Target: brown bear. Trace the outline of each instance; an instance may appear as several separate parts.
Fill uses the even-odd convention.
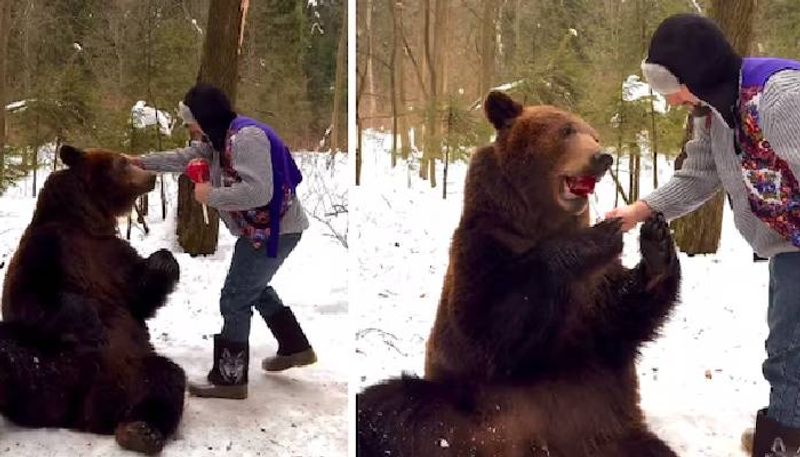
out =
[[[466,178],[463,213],[452,240],[449,262],[435,323],[428,341],[425,379],[406,376],[369,387],[357,396],[357,456],[451,456],[649,457],[677,455],[647,428],[639,403],[635,361],[641,344],[652,339],[676,302],[680,278],[679,264],[668,227],[660,215],[649,219],[640,229],[641,261],[633,270],[622,267],[620,256],[623,245],[620,220],[607,220],[590,227],[587,197],[613,160],[601,151],[595,131],[577,116],[549,106],[523,107],[501,92],[491,92],[484,105],[487,116],[498,132],[494,143],[474,152]]]
[[[154,189],[155,175],[133,165],[125,156],[104,150],[81,150],[65,145],[58,152],[67,168],[51,174],[45,182],[33,216],[7,269],[2,298],[3,321],[0,325],[0,413],[19,425],[33,427],[61,427],[102,434],[115,434],[120,446],[144,453],[160,452],[167,437],[174,433],[183,413],[185,374],[179,366],[153,351],[146,322],[164,302],[179,280],[179,265],[169,251],[161,250],[144,259],[130,245],[117,236],[117,217],[128,212],[137,197]]]

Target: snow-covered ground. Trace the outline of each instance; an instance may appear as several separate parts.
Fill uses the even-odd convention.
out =
[[[260,317],[255,312],[251,335],[250,396],[245,401],[187,398],[183,420],[176,438],[165,446],[163,456],[281,456],[326,457],[347,455],[347,387],[352,336],[346,329],[348,321],[347,272],[345,266],[348,251],[330,231],[345,228],[347,213],[329,216],[331,199],[309,194],[309,190],[323,188],[339,199],[336,203],[346,207],[346,189],[353,176],[344,155],[335,164],[335,174],[325,168],[325,158],[306,154],[299,160],[307,181],[298,188],[304,203],[316,209],[329,226],[314,218],[297,248],[277,274],[274,284],[286,304],[292,307],[319,355],[319,362],[311,367],[290,370],[281,374],[266,374],[260,370],[260,358],[276,353],[276,344]],[[160,200],[157,191],[150,196],[149,236],[135,226],[130,241],[143,256],[163,247],[172,250],[181,266],[181,283],[167,304],[148,325],[157,350],[182,366],[190,378],[202,378],[211,365],[212,336],[222,326],[218,310],[218,298],[229,263],[235,239],[221,226],[218,251],[212,256],[191,258],[176,243],[174,215],[177,188],[176,177],[167,176],[168,212],[166,220],[161,220]],[[0,428],[0,454],[31,456],[93,456],[134,455],[119,449],[113,438],[62,430],[24,429],[5,422]],[[2,275],[24,229],[30,221],[35,201],[31,196],[31,180],[24,179],[0,197],[0,262]],[[122,220],[119,227],[124,234],[126,223]]]
[[[752,262],[752,252],[733,226],[731,214],[726,211],[721,247],[716,255],[680,258],[683,271],[682,300],[663,332],[663,337],[645,348],[638,366],[643,406],[653,430],[666,439],[680,456],[744,456],[739,449],[741,431],[753,424],[755,411],[766,404],[769,389],[761,374],[766,332],[767,264]],[[441,187],[432,189],[413,172],[409,183],[405,162],[390,170],[388,150],[391,140],[382,134],[369,134],[364,143],[362,186],[351,190],[351,246],[355,262],[351,292],[351,313],[355,321],[357,390],[403,371],[423,374],[424,346],[434,318],[445,269],[450,238],[460,215],[466,164],[453,164],[449,170],[447,200],[442,199]],[[593,214],[603,214],[614,205],[614,182],[607,176],[598,186]],[[639,260],[637,230],[626,235],[624,262],[631,267]],[[652,185],[652,168],[644,160],[641,192],[646,193]],[[659,163],[660,183],[666,182],[672,171],[672,163]]]

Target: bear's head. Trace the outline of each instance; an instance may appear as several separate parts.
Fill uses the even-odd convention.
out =
[[[73,219],[77,216],[84,220],[88,225],[95,224],[101,225],[129,212],[137,197],[154,189],[156,180],[156,174],[137,167],[124,155],[101,149],[92,149],[82,150],[69,145],[63,145],[59,150],[59,156],[67,168],[52,174],[46,182],[38,201],[37,210],[38,215],[46,219],[56,218],[58,214],[71,214]]]
[[[494,91],[488,95],[484,105],[486,116],[498,133],[492,149],[494,168],[501,176],[495,177],[493,186],[504,186],[503,190],[494,193],[505,200],[501,207],[509,211],[510,216],[534,225],[537,230],[562,227],[566,223],[576,222],[582,225],[588,224],[588,197],[593,192],[596,182],[606,173],[613,162],[612,156],[602,152],[596,131],[577,116],[551,106],[532,106],[524,107],[502,92]]]
[[[153,190],[156,182],[156,174],[135,166],[125,155],[102,149],[88,149],[84,151],[69,145],[62,145],[59,151],[59,155],[63,163],[82,181],[90,198],[107,213],[116,216],[120,216],[130,211],[137,197]]]

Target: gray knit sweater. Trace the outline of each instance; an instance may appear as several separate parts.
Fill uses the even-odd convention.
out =
[[[677,170],[669,182],[642,199],[653,209],[663,213],[667,219],[674,219],[693,211],[709,199],[721,188],[730,195],[736,227],[757,253],[764,257],[770,257],[780,253],[798,250],[751,212],[739,158],[735,155],[734,142],[734,131],[728,127],[717,112],[713,110],[710,129],[705,127],[704,119],[695,120],[695,136],[686,146],[687,157],[681,170]],[[776,154],[788,163],[796,177],[800,178],[800,71],[786,70],[775,74],[766,83],[759,104],[760,124],[765,138],[772,146]]]
[[[257,128],[244,127],[232,139],[232,157],[233,167],[243,180],[229,187],[222,187],[222,170],[219,158],[219,153],[206,143],[193,142],[190,147],[150,154],[141,158],[142,165],[150,171],[182,173],[193,158],[204,158],[210,162],[212,191],[209,196],[209,206],[218,209],[222,220],[234,236],[241,236],[241,230],[228,212],[245,210],[264,206],[272,199],[273,189],[272,168],[270,154],[270,142],[264,132]],[[280,233],[298,233],[308,228],[309,222],[299,199],[295,196],[286,213],[280,221]]]

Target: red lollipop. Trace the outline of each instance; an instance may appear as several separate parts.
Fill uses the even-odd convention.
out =
[[[204,183],[210,181],[210,174],[209,163],[204,159],[197,158],[191,160],[188,164],[186,170],[187,176],[195,183]]]
[[[597,180],[594,176],[581,176],[577,177],[567,177],[566,180],[567,185],[571,193],[580,197],[585,197],[593,193]]]
[[[209,163],[205,159],[197,158],[191,160],[186,167],[186,175],[195,183],[205,183],[210,181],[210,174]],[[202,205],[204,220],[205,224],[209,224],[207,209],[206,204]]]

